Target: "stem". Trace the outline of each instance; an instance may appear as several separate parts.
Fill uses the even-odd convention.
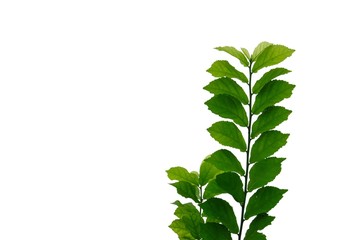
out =
[[[246,168],[245,173],[244,192],[244,200],[241,213],[240,230],[239,234],[238,235],[238,240],[241,240],[241,237],[243,228],[243,224],[245,220],[244,217],[246,202],[247,196],[248,190],[247,192],[248,182],[249,169],[250,161],[249,163],[250,153],[251,135],[252,115],[252,92],[251,87],[252,73],[251,66],[252,68],[252,63],[250,60],[249,71],[249,85],[248,83],[249,91],[249,124],[247,128],[248,130],[248,137],[246,155]]]

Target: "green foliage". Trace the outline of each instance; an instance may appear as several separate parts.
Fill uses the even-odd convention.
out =
[[[179,201],[174,202],[177,208],[173,214],[177,217],[169,226],[178,236],[179,240],[232,240],[232,234],[237,235],[235,239],[248,240],[266,240],[266,236],[261,231],[271,224],[275,218],[267,214],[280,202],[287,190],[268,185],[281,172],[282,164],[285,159],[274,156],[287,142],[289,135],[276,129],[280,124],[287,120],[292,111],[278,105],[282,101],[291,96],[295,86],[286,81],[275,79],[292,71],[281,67],[276,67],[267,71],[254,82],[253,75],[263,69],[280,63],[293,54],[294,50],[281,45],[277,45],[262,41],[254,50],[252,54],[245,48],[238,49],[228,46],[215,48],[236,58],[242,66],[246,68],[245,71],[237,69],[226,60],[215,61],[207,71],[216,78],[203,88],[213,96],[205,103],[211,112],[226,120],[217,121],[207,129],[213,139],[228,149],[223,148],[214,152],[203,160],[200,166],[199,172],[191,172],[182,167],[174,167],[167,170],[168,179],[175,181],[170,184],[175,187],[179,195],[193,202],[183,204]],[[246,233],[244,229],[244,221],[251,221]],[[243,161],[237,155],[245,154]],[[241,212],[234,212],[237,208],[241,208]],[[248,77],[242,72],[249,72]]]

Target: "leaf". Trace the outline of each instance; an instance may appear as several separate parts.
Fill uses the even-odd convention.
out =
[[[243,66],[248,67],[249,65],[249,63],[247,59],[244,54],[235,48],[234,47],[226,46],[224,47],[220,47],[214,48],[220,51],[222,51],[226,52],[239,60]]]
[[[244,73],[241,72],[235,69],[228,61],[224,60],[217,60],[219,61],[215,61],[212,65],[212,66],[206,71],[210,73],[215,77],[223,77],[236,78],[240,80],[245,83],[249,82],[248,81],[248,80]]]
[[[185,223],[180,219],[176,219],[169,225],[169,229],[170,228],[178,235],[179,239],[190,240],[195,240],[195,239],[191,234],[190,232],[185,225]]]
[[[244,201],[244,197],[245,195],[243,189],[243,184],[238,174],[231,172],[225,172],[227,173],[223,173],[216,176],[216,182],[220,188],[222,188],[225,192],[230,194],[234,199],[242,205],[243,205]]]
[[[254,85],[252,89],[253,93],[257,94],[266,84],[277,77],[288,73],[291,72],[291,71],[284,68],[274,68],[264,74]]]
[[[207,129],[211,136],[222,145],[232,147],[238,149],[243,152],[245,152],[247,147],[244,139],[241,132],[240,131],[236,126],[234,123],[225,121],[221,121],[214,123],[212,126]]]
[[[276,217],[270,216],[266,213],[262,213],[262,214],[257,215],[252,222],[251,222],[249,227],[246,233],[246,235],[248,235],[254,232],[262,230],[266,227],[270,225],[275,218]]]
[[[210,180],[215,178],[219,173],[222,173],[222,171],[218,169],[213,165],[207,162],[203,161],[200,167],[200,172],[199,181],[201,186],[203,186],[207,184]]]
[[[206,186],[203,196],[204,199],[209,199],[221,194],[226,193],[226,191],[217,184],[216,179],[214,179],[210,181]]]
[[[242,177],[245,173],[245,172],[241,165],[240,161],[239,161],[233,153],[228,150],[224,149],[222,149],[215,152],[206,158],[204,161],[208,162],[212,164],[217,168],[223,171],[228,172],[233,171],[239,173]]]
[[[253,61],[256,61],[259,54],[266,48],[272,45],[271,43],[267,42],[263,41],[265,42],[262,42],[255,48],[251,58],[252,58]]]
[[[241,48],[242,51],[249,61],[251,58],[249,51],[245,48]]]
[[[279,189],[275,187],[268,186],[258,189],[255,193],[255,194],[251,196],[248,203],[245,214],[245,219],[249,219],[251,217],[259,214],[268,212],[269,211],[276,206],[278,202],[282,199],[283,195],[287,192],[287,190],[281,189]]]
[[[295,87],[296,86],[288,83],[288,82],[280,80],[273,80],[266,84],[259,93],[256,97],[255,102],[253,106],[252,111],[254,114],[258,114],[268,107],[273,105],[281,101],[286,98],[288,98],[292,95],[292,91]]]
[[[190,183],[191,183],[197,186],[199,183],[198,176],[194,173],[189,173],[185,168],[181,167],[173,167],[166,171],[170,180],[175,180],[184,181]]]
[[[189,231],[192,236],[196,239],[200,239],[200,228],[203,223],[204,223],[202,218],[200,214],[190,214],[182,217],[181,219],[185,225],[185,226]]]
[[[268,131],[274,128],[283,122],[287,120],[292,111],[280,106],[273,106],[266,108],[253,124],[252,128],[251,137],[251,138],[255,138],[256,137],[260,134],[264,132]]]
[[[252,69],[253,73],[255,73],[261,69],[265,67],[271,66],[279,63],[283,61],[288,57],[290,57],[295,50],[294,50],[282,45],[273,45],[266,47],[257,57],[255,64],[254,64]]]
[[[283,146],[285,145],[289,136],[289,134],[284,134],[279,131],[273,130],[272,131],[268,131],[261,134],[259,138],[256,140],[251,149],[250,163],[254,163],[258,161],[262,160],[270,156],[276,152]]]
[[[199,204],[200,206],[203,210],[203,214],[213,220],[215,220],[220,223],[221,223],[228,228],[230,232],[234,233],[238,233],[239,229],[237,222],[236,217],[232,208],[229,203],[222,199],[216,198],[211,198],[206,201],[206,202]]]
[[[206,86],[203,88],[213,94],[226,94],[234,97],[240,101],[244,104],[248,104],[249,102],[248,96],[246,94],[242,87],[240,86],[233,80],[230,78],[224,77],[215,80],[211,82]]]
[[[281,163],[286,159],[284,158],[279,158],[271,157],[255,163],[251,169],[250,172],[250,180],[248,185],[248,189],[250,192],[257,188],[259,188],[274,180],[276,177],[281,171]]]
[[[203,240],[232,240],[231,235],[231,234],[225,226],[218,223],[208,222],[201,226],[200,232],[201,238]]]
[[[266,240],[266,236],[262,233],[256,232],[254,232],[250,234],[245,236],[244,240]]]
[[[240,101],[239,102],[236,98],[226,95],[222,94],[220,95],[216,95],[206,102],[204,103],[208,106],[209,110],[218,115],[221,117],[230,119],[235,120],[233,121],[241,126],[246,127],[248,124],[248,120],[247,115],[243,106]]]
[[[186,198],[189,198],[193,200],[198,203],[200,202],[199,199],[199,191],[198,187],[194,186],[194,185],[187,182],[181,181],[173,183],[169,184],[173,186],[177,189],[177,193],[182,196]]]
[[[199,215],[202,220],[200,213],[196,207],[191,203],[187,203],[183,204],[177,200],[174,204],[178,206],[174,213],[174,215],[181,219],[183,217],[187,215],[193,215],[191,214]]]

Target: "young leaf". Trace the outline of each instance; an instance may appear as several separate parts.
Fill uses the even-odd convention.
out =
[[[244,240],[266,240],[266,236],[262,233],[257,232],[253,232],[250,234],[245,236]]]
[[[242,177],[245,173],[245,172],[241,165],[240,161],[239,161],[233,153],[228,150],[224,149],[222,149],[215,152],[206,158],[204,161],[208,162],[212,164],[217,168],[223,171],[228,172],[229,172],[233,171],[239,173]]]
[[[228,228],[230,232],[234,233],[238,233],[239,229],[239,227],[237,223],[236,217],[232,208],[229,203],[222,199],[216,198],[213,198],[209,199],[205,202],[200,204],[200,206],[203,210],[203,214],[208,217],[217,222],[221,223]]]
[[[281,163],[286,159],[284,158],[278,158],[272,157],[263,160],[254,164],[250,171],[250,180],[248,186],[248,191],[253,191],[254,189],[262,187],[268,183],[274,180],[276,177],[281,171]]]
[[[181,167],[173,167],[166,171],[170,180],[175,180],[188,182],[195,185],[196,187],[199,183],[198,176],[194,173],[189,173],[185,168]]]
[[[252,58],[253,61],[256,61],[258,56],[261,52],[263,52],[264,49],[272,45],[271,43],[267,42],[263,41],[265,42],[262,42],[255,48],[251,58]]]
[[[248,202],[245,214],[245,219],[249,219],[250,217],[255,216],[259,214],[268,212],[269,211],[276,206],[278,202],[282,199],[283,195],[283,194],[287,192],[287,190],[281,189],[274,187],[266,186],[268,187],[264,187],[257,190],[254,195],[252,195]]]
[[[258,114],[268,107],[273,105],[281,101],[286,98],[289,98],[292,94],[292,90],[294,89],[295,85],[289,84],[288,82],[280,80],[273,80],[266,84],[259,93],[256,97],[255,102],[253,106],[252,111],[254,114]]]
[[[275,218],[276,217],[270,216],[266,213],[262,213],[262,214],[257,215],[252,222],[251,222],[247,232],[246,235],[248,235],[254,232],[262,230],[266,227],[270,225]]]
[[[255,138],[256,137],[260,134],[264,132],[268,131],[274,128],[286,120],[287,120],[292,111],[280,106],[273,106],[266,108],[253,124],[252,128],[251,137],[251,138]]]
[[[249,61],[251,58],[249,51],[245,48],[241,48],[242,51]]]
[[[203,224],[200,229],[200,234],[202,238],[200,239],[205,240],[232,240],[231,235],[231,234],[225,226],[218,223],[208,222],[204,224]]]
[[[209,182],[206,186],[203,196],[204,199],[209,199],[221,194],[226,193],[226,191],[218,185],[216,179],[214,179],[210,181]]]
[[[265,132],[262,134],[260,136],[255,142],[251,150],[250,163],[254,163],[258,161],[262,160],[270,156],[276,152],[283,146],[285,145],[289,136],[289,134],[284,134],[279,131],[273,130],[271,131]]]
[[[199,188],[190,183],[182,181],[178,181],[180,182],[171,183],[170,185],[174,186],[177,190],[177,193],[182,196],[186,198],[189,198],[193,200],[198,203],[200,202],[199,197]]]
[[[204,89],[216,95],[219,94],[224,94],[229,95],[234,97],[240,101],[244,104],[248,104],[249,100],[245,92],[242,87],[238,85],[235,81],[230,78],[226,77],[224,77],[215,80],[211,82],[206,86],[205,85]]]
[[[249,63],[247,59],[242,52],[233,47],[227,46],[223,47],[220,47],[214,48],[220,51],[222,51],[226,52],[239,60],[243,66],[248,67],[249,65]]]
[[[241,72],[235,69],[228,61],[224,60],[219,60],[215,62],[214,62],[211,67],[206,71],[210,73],[215,77],[223,77],[236,78],[240,80],[245,83],[249,82],[248,81],[247,77]]]
[[[247,115],[243,106],[240,101],[233,97],[228,95],[220,94],[222,95],[216,95],[206,102],[204,103],[208,106],[209,110],[218,115],[221,117],[230,119],[235,120],[233,121],[241,126],[246,127],[248,124],[248,120]]]
[[[255,73],[261,69],[265,67],[271,66],[279,63],[286,59],[288,57],[290,57],[295,50],[286,47],[281,45],[272,45],[267,47],[258,55],[258,56],[254,65],[252,69],[253,73]]]
[[[239,175],[235,173],[231,172],[227,172],[216,176],[216,182],[220,188],[221,188],[226,191],[225,192],[230,194],[234,199],[242,205],[243,205],[244,199],[243,183],[242,182]]]
[[[259,93],[260,90],[269,82],[277,77],[288,73],[291,72],[291,71],[284,68],[274,68],[264,74],[254,85],[252,89],[255,94]]]
[[[236,126],[234,123],[225,121],[221,121],[214,123],[212,126],[207,129],[211,136],[222,145],[231,147],[236,148],[243,152],[245,152],[247,147],[244,139],[241,132],[240,131]]]
[[[222,171],[218,169],[213,165],[205,161],[203,161],[200,167],[200,171],[199,180],[201,186],[203,186],[207,184],[210,180],[215,178],[216,176],[217,175],[222,172]]]
[[[191,234],[189,230],[186,226],[182,219],[176,219],[169,225],[169,229],[170,228],[178,235],[179,239],[194,240],[196,239],[191,235]]]

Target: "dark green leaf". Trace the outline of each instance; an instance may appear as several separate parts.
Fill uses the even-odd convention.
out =
[[[220,95],[216,95],[206,102],[204,103],[208,106],[209,110],[218,115],[221,117],[230,119],[235,120],[233,121],[241,126],[246,127],[248,124],[248,120],[247,115],[243,106],[242,103],[232,96],[222,94]]]
[[[252,58],[253,61],[256,61],[257,59],[257,58],[261,52],[263,52],[264,49],[272,45],[271,43],[267,42],[263,41],[265,42],[262,42],[255,48],[251,58]]]
[[[214,179],[210,181],[206,187],[203,195],[204,199],[209,199],[221,194],[226,193],[226,191],[217,184],[216,179]]]
[[[208,162],[212,164],[217,168],[223,171],[228,172],[233,171],[239,173],[242,177],[245,173],[245,172],[241,165],[241,164],[233,153],[228,150],[224,149],[222,149],[215,152],[206,158],[204,161]]]
[[[173,183],[169,184],[173,186],[177,189],[177,193],[182,196],[186,198],[189,198],[195,201],[196,202],[200,202],[199,199],[199,191],[198,187],[194,186],[194,185],[187,182],[181,181]]]
[[[245,236],[244,240],[266,240],[266,236],[262,233],[257,232],[253,232],[250,234]]]
[[[201,162],[200,171],[199,181],[201,186],[203,186],[209,182],[210,180],[215,178],[216,176],[217,175],[222,172],[222,171],[218,169],[213,165],[212,164],[205,161]]]
[[[189,173],[185,168],[181,167],[173,167],[168,170],[167,169],[168,178],[171,180],[175,180],[188,182],[193,184],[197,186],[199,184],[199,180],[197,175],[194,173]]]
[[[263,112],[257,119],[254,123],[252,127],[252,131],[251,136],[253,138],[257,137],[258,135],[262,133],[270,130],[274,128],[286,120],[287,120],[292,111],[280,106],[273,106],[266,108]]]
[[[218,47],[216,48],[217,50],[226,52],[231,55],[240,60],[241,64],[246,67],[250,66],[249,65],[249,63],[247,59],[244,54],[240,51],[233,47],[227,46],[223,47]]]
[[[253,114],[258,114],[268,107],[273,105],[281,101],[286,98],[289,98],[292,94],[292,90],[294,89],[295,85],[289,84],[288,82],[280,80],[273,80],[266,84],[259,93],[256,97],[256,99],[252,109]]]
[[[260,136],[255,142],[252,148],[251,149],[251,153],[250,162],[253,163],[264,159],[270,156],[276,152],[283,146],[285,145],[289,136],[289,134],[284,134],[279,131],[273,130],[271,131],[265,132],[262,134]]]
[[[251,223],[247,232],[246,235],[248,235],[254,232],[262,230],[266,227],[270,225],[275,218],[276,217],[270,216],[266,213],[262,213],[262,214],[257,215]]]
[[[253,194],[249,200],[246,210],[245,215],[245,219],[249,219],[251,217],[259,214],[268,212],[269,211],[276,206],[278,202],[282,199],[283,195],[288,190],[279,189],[275,187],[268,186],[259,189]]]
[[[200,204],[200,206],[203,210],[204,215],[211,218],[217,220],[215,221],[221,223],[228,228],[230,232],[234,233],[238,233],[239,229],[237,222],[236,217],[232,208],[229,203],[222,199],[216,198],[211,198],[205,202]]]
[[[249,51],[245,48],[241,48],[242,51],[249,61],[251,58]]]
[[[169,227],[178,235],[179,239],[194,240],[196,239],[193,237],[183,221],[184,220],[178,219],[174,220]]]
[[[211,67],[206,71],[210,73],[215,77],[223,77],[236,78],[246,83],[248,82],[248,80],[244,73],[241,72],[235,69],[228,61],[224,60],[219,60],[215,62],[214,62]]]
[[[225,192],[230,194],[234,199],[242,205],[243,205],[244,199],[243,183],[242,182],[239,175],[237,173],[231,172],[225,172],[227,173],[223,173],[216,176],[216,182],[220,188],[221,188],[226,191]]]
[[[233,80],[230,78],[224,77],[215,80],[211,82],[206,86],[203,88],[213,94],[226,94],[234,97],[239,100],[244,104],[248,104],[249,100],[245,92],[241,86],[240,86]]]
[[[262,88],[269,82],[277,77],[288,73],[291,72],[291,71],[284,68],[274,68],[276,69],[272,69],[264,74],[255,84],[252,89],[255,94],[259,93]]]
[[[263,160],[254,164],[250,171],[250,179],[248,187],[248,189],[250,192],[257,188],[263,187],[264,186],[268,183],[274,180],[276,177],[281,171],[281,163],[286,159],[284,158],[278,158],[272,157]]]
[[[211,222],[207,222],[201,226],[200,234],[202,238],[200,239],[205,240],[232,240],[231,235],[231,234],[226,227],[220,224]]]
[[[231,147],[236,148],[244,152],[246,151],[246,144],[241,132],[236,126],[235,124],[231,122],[222,121],[214,123],[211,127],[207,129],[211,136],[222,145]]]
[[[295,50],[289,48],[285,46],[279,45],[272,45],[267,47],[259,54],[253,67],[252,70],[255,73],[259,70],[265,67],[271,66],[279,63],[286,59],[288,57],[290,57]]]

